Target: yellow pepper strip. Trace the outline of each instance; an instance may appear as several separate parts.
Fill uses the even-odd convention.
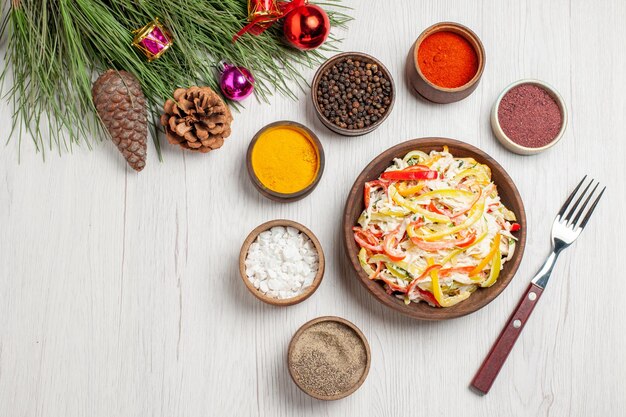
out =
[[[410,186],[408,186],[406,182],[401,182],[398,187],[398,191],[401,195],[405,197],[419,193],[423,188],[425,184],[423,182],[416,185]]]
[[[399,194],[394,184],[390,184],[388,188],[388,192],[393,201],[405,208],[410,210],[414,213],[421,214],[426,218],[434,222],[447,223],[452,222],[447,216],[436,213],[431,212],[423,208],[416,204],[412,204]]]
[[[441,159],[442,155],[441,154],[437,154],[421,163],[423,165],[430,167],[440,159]]]
[[[471,199],[475,197],[475,194],[469,191],[464,190],[450,189],[442,189],[428,192],[416,197],[414,201],[420,201],[429,200],[435,198],[448,198],[467,199]]]
[[[382,262],[386,264],[391,264],[408,272],[411,277],[413,278],[417,277],[421,275],[421,271],[414,265],[408,263],[404,261],[399,261],[395,262],[385,255],[381,254],[377,254],[372,256],[369,260],[371,263],[375,263]]]
[[[427,154],[421,151],[410,151],[403,159],[404,162],[407,162],[412,159],[417,158],[419,162],[417,163],[421,163],[421,162],[426,160],[430,157]]]
[[[495,237],[491,248],[489,252],[485,258],[470,272],[469,276],[474,277],[481,273],[481,272],[492,260],[497,253],[501,251],[499,250],[500,244],[501,236],[498,232]]]
[[[409,282],[413,279],[408,275],[408,271],[404,272],[400,267],[391,262],[387,262],[389,263],[385,263],[385,265],[390,273],[397,278],[401,280]]]
[[[423,240],[430,241],[440,240],[441,238],[458,232],[468,228],[480,220],[484,213],[485,205],[484,198],[481,198],[470,211],[470,215],[462,224],[448,228],[442,231],[428,234],[419,232],[410,224],[407,228],[407,234],[411,237],[416,237]]]
[[[437,268],[433,268],[430,273],[432,283],[433,293],[435,298],[441,307],[450,307],[457,304],[462,301],[468,298],[472,294],[467,291],[451,297],[444,297],[439,281],[439,274]],[[433,262],[432,258],[428,258],[428,265],[433,265]]]
[[[496,252],[493,257],[490,273],[488,279],[482,283],[481,282],[481,287],[489,287],[493,285],[497,280],[499,276],[501,268],[501,251],[499,245],[498,246]]]
[[[361,249],[358,255],[359,263],[360,261],[361,266],[365,272],[370,278],[374,276],[376,272],[372,269],[367,260],[367,252],[365,248],[361,248]]]
[[[470,176],[475,176],[479,182],[488,183],[491,181],[490,177],[485,170],[477,167],[482,167],[482,165],[478,165],[475,167],[469,168],[458,173],[453,179],[453,181],[459,183],[463,179]]]

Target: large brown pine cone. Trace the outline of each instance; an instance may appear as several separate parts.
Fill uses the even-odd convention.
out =
[[[108,70],[94,82],[92,89],[92,95],[97,112],[100,118],[118,149],[123,155],[130,166],[137,171],[141,171],[145,167],[147,147],[147,119],[146,100],[138,80],[130,73],[123,71]]]
[[[187,89],[181,88],[173,92],[174,100],[168,99],[164,106],[164,113],[161,117],[161,123],[165,128],[166,136],[169,142],[191,150],[206,153],[219,148],[223,145],[224,139],[230,135],[231,131],[230,125],[233,119],[229,108],[215,92],[210,87],[198,87],[194,86]]]

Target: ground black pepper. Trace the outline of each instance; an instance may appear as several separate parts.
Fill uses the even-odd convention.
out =
[[[354,387],[360,380],[367,367],[367,352],[363,342],[357,333],[352,329],[344,324],[330,321],[324,321],[315,324],[305,330],[294,343],[293,349],[290,353],[289,364],[291,373],[298,383],[304,390],[326,397],[342,394]]]
[[[317,88],[317,101],[323,116],[332,123],[341,128],[352,130],[367,128],[382,119],[388,110],[392,102],[392,87],[391,80],[386,77],[377,64],[355,59],[348,58],[331,66],[322,73]]]

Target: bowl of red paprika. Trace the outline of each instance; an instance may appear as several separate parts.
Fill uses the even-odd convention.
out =
[[[433,25],[422,32],[415,42],[408,57],[407,68],[407,75],[412,86],[421,96],[432,102],[444,104],[460,101],[470,95],[477,87],[484,70],[485,62],[485,52],[483,44],[477,35],[468,28],[460,24],[452,22],[442,22]]]

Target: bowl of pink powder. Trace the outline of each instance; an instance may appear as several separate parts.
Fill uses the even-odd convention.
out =
[[[553,87],[539,80],[525,79],[516,82],[505,88],[496,101],[491,112],[491,126],[496,137],[508,150],[519,154],[530,155],[539,153],[555,145],[563,136],[567,123],[567,110],[563,98]]]

